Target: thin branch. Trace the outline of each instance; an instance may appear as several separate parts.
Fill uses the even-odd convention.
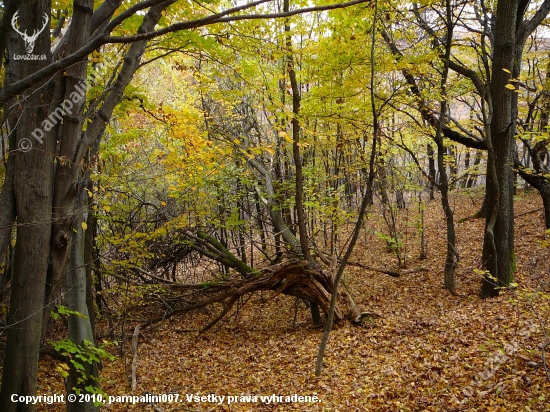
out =
[[[131,8],[117,17],[99,34],[86,45],[72,54],[58,61],[51,64],[19,81],[0,89],[0,105],[4,104],[33,85],[38,83],[44,79],[57,73],[80,61],[94,51],[106,44],[113,43],[133,43],[139,41],[152,39],[168,33],[183,30],[189,30],[217,23],[225,23],[240,20],[249,20],[282,18],[305,13],[338,9],[367,2],[370,0],[353,0],[349,2],[324,6],[318,6],[298,9],[285,13],[272,13],[229,16],[229,15],[252,8],[256,6],[274,0],[261,0],[241,6],[232,8],[219,13],[199,19],[178,23],[156,31],[151,31],[130,36],[110,36],[109,34],[116,26],[129,17],[129,10],[136,8],[134,12],[145,8],[142,3]],[[147,2],[147,5],[153,5],[161,2],[156,0]]]

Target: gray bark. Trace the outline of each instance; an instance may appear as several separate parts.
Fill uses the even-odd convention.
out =
[[[84,345],[84,340],[94,344],[94,335],[87,303],[87,284],[86,263],[84,257],[85,233],[81,223],[86,221],[88,212],[84,211],[76,220],[74,227],[76,231],[73,237],[73,243],[70,249],[70,257],[65,278],[65,299],[66,305],[69,310],[78,312],[86,317],[70,315],[68,321],[68,338],[77,345]],[[98,366],[94,361],[90,364],[79,359],[74,359],[84,366],[84,372],[88,379],[78,384],[78,379],[82,377],[81,373],[70,363],[69,375],[67,379],[67,394],[76,393],[75,389],[79,389],[81,393],[86,393],[85,387],[90,385],[97,387]],[[91,402],[66,402],[67,412],[95,412],[100,409]],[[85,192],[80,198],[80,206],[86,210],[87,197]]]
[[[264,178],[265,184],[266,186],[267,198],[260,197],[266,206],[276,233],[280,233],[283,239],[297,254],[302,255],[301,245],[299,241],[290,230],[284,221],[280,212],[280,208],[275,199],[275,195],[271,173],[256,159],[250,159],[249,162]]]

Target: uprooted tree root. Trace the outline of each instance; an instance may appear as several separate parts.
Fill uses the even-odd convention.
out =
[[[287,262],[263,269],[254,276],[244,279],[234,279],[222,280],[200,284],[183,284],[173,283],[162,286],[171,293],[169,298],[163,298],[162,302],[165,309],[163,314],[147,321],[143,326],[148,326],[165,320],[175,315],[184,313],[203,308],[216,303],[221,303],[223,309],[212,321],[202,328],[200,332],[205,332],[225,317],[240,298],[245,297],[257,291],[275,291],[274,295],[283,294],[296,297],[317,304],[327,314],[334,284],[332,276],[321,269],[315,270],[310,269],[307,262],[301,260]],[[340,297],[335,309],[335,318],[341,320],[347,317],[357,323],[370,314],[361,312],[347,291],[339,292]]]

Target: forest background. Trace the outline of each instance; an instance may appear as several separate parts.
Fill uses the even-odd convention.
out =
[[[55,410],[53,406],[13,403],[13,394],[87,394],[86,402],[54,406],[70,411],[128,408],[126,404],[105,405],[107,395],[158,393],[237,395],[315,395],[321,400],[307,405],[307,410],[547,410],[550,375],[547,363],[549,302],[548,241],[550,218],[548,39],[547,17],[550,1],[457,1],[405,3],[357,0],[346,3],[260,0],[252,3],[157,1],[52,1],[2,1],[0,29],[2,135],[0,177],[0,257],[1,341],[4,357],[0,404],[5,411]],[[218,406],[189,403],[195,410],[249,410],[251,403]],[[251,405],[266,410],[304,410],[304,404]],[[137,409],[179,410],[171,405],[148,402]]]

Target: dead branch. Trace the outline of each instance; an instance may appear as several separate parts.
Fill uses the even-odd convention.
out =
[[[223,305],[225,306],[222,312],[212,321],[207,325],[200,330],[200,333],[206,332],[208,330],[222,319],[229,311],[233,306],[236,301],[238,300],[239,296],[233,296],[227,305]]]
[[[132,341],[132,349],[133,357],[131,369],[132,391],[134,391],[136,387],[137,383],[137,372],[138,350],[138,341],[139,335],[140,325],[137,325],[134,330]]]
[[[541,208],[539,208],[526,212],[514,215],[514,218],[520,217],[526,215],[541,211],[543,210],[542,206]]]
[[[424,272],[428,271],[428,269],[423,267],[415,268],[404,270],[398,272],[385,269],[377,268],[367,265],[362,264],[358,262],[348,262],[348,265],[360,267],[369,270],[386,274],[393,277],[397,278],[403,275],[409,274],[413,273]]]
[[[428,271],[428,269],[423,267],[416,268],[405,270],[401,270],[398,272],[380,268],[377,268],[357,262],[348,261],[347,265],[359,267],[369,270],[386,274],[393,277],[397,278],[403,275],[420,272]],[[320,258],[325,264],[331,264],[331,261],[319,251],[317,251]]]

